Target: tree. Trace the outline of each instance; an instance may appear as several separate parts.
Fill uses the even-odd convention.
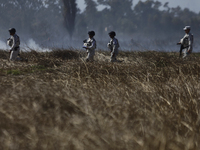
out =
[[[77,7],[76,0],[63,0],[63,5],[64,3],[63,8],[64,24],[69,33],[70,37],[71,40],[74,32],[75,22],[77,11]]]
[[[160,29],[161,11],[160,12],[159,8],[161,5],[161,3],[157,1],[155,3],[154,0],[147,0],[143,2],[141,1],[139,1],[137,5],[135,5],[134,9],[134,13],[135,13],[137,17],[137,21],[139,29],[145,31],[145,33],[149,33],[150,34],[155,33]]]
[[[35,15],[40,9],[44,8],[42,1],[43,0],[32,1],[34,0],[1,0],[0,3],[0,8],[1,20],[0,18],[1,26],[1,30],[5,30],[0,32],[3,33],[5,32],[3,31],[7,31],[7,29],[11,27],[14,27],[18,30],[16,31],[22,32],[23,30],[24,35],[30,35],[31,32],[30,27],[34,20]]]
[[[114,14],[112,15],[119,15],[119,16],[123,15],[127,15],[131,13],[132,13],[132,7],[131,9],[133,1],[134,0],[122,0],[124,1],[120,0],[97,0],[99,4],[101,4],[109,7],[111,12]]]
[[[135,30],[132,28],[135,28],[134,23],[133,17],[134,18],[133,14],[132,5],[133,0],[97,0],[99,4],[107,6],[107,8],[102,11],[105,22],[105,24],[109,29],[110,30],[116,30],[126,32],[130,32],[130,30]],[[128,24],[131,24],[129,29],[127,28]]]
[[[97,10],[96,6],[97,8],[97,3],[92,0],[85,0],[86,7],[84,12],[83,13],[85,17],[85,19],[87,23],[89,28],[94,28],[95,24],[96,24],[98,19],[97,16]]]
[[[58,0],[44,0],[43,2],[45,6],[45,8],[40,10],[37,15],[35,19],[34,18],[35,22],[32,26],[32,28],[38,30],[34,34],[35,37],[43,37],[43,39],[42,40],[38,41],[39,44],[40,42],[45,45],[45,41],[48,45],[49,41],[53,41],[54,42],[60,38],[63,39],[64,35],[65,37],[66,35],[63,31],[64,28],[63,23],[62,8],[63,4],[62,1]],[[54,43],[53,43],[51,44],[56,44]]]

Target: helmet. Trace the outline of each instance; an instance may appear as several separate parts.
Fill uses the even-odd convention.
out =
[[[10,28],[8,31],[11,33],[15,33],[16,31],[16,29],[14,28]]]
[[[113,31],[112,31],[108,33],[110,34],[108,35],[112,36],[116,36],[116,33]]]
[[[93,31],[89,31],[88,34],[92,36],[95,36],[95,32]]]

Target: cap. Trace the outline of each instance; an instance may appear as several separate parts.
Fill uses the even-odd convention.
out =
[[[184,30],[188,30],[189,29],[190,31],[191,27],[190,26],[186,26],[182,29]]]

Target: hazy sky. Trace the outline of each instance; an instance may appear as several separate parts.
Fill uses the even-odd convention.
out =
[[[179,6],[183,8],[189,8],[189,9],[198,13],[200,12],[200,0],[157,0],[164,4],[165,2],[169,2],[169,6],[171,7],[175,7]],[[82,11],[83,11],[85,7],[84,0],[77,0],[78,6]],[[133,3],[134,5],[138,3],[139,0],[133,0]],[[146,0],[141,0],[144,1]]]

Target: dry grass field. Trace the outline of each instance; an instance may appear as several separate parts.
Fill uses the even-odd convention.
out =
[[[86,63],[83,61],[85,56],[84,52],[65,50],[54,50],[51,52],[42,53],[34,51],[23,53],[22,56],[28,58],[29,62],[8,62],[8,54],[4,51],[0,51],[0,149],[3,150],[200,150],[200,144],[200,54],[192,54],[189,59],[183,60],[178,58],[178,53],[152,52],[121,52],[119,56],[119,60],[125,60],[121,63],[109,63],[109,53],[103,51],[96,52],[95,63]]]

